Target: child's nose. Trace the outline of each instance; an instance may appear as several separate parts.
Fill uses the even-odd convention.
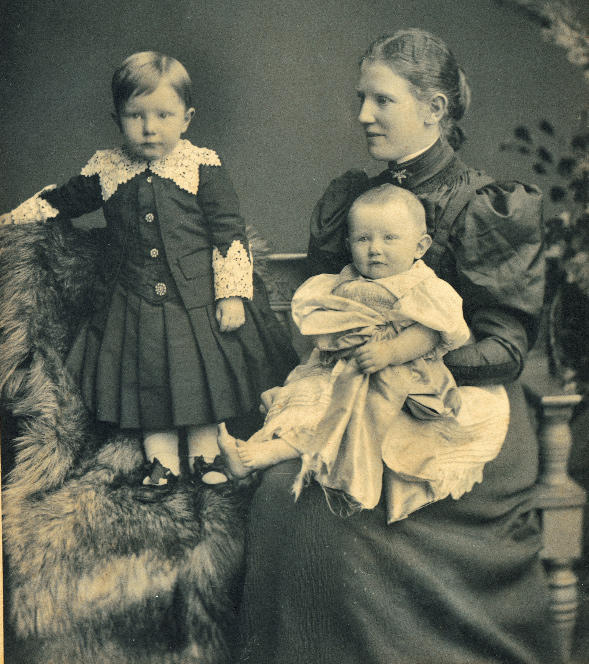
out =
[[[379,241],[372,241],[369,246],[369,253],[372,255],[381,253],[382,248],[381,246],[381,242]]]
[[[155,133],[155,123],[154,119],[148,116],[144,119],[143,126],[143,130],[144,134],[151,134]]]

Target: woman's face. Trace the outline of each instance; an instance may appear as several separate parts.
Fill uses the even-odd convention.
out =
[[[439,136],[439,123],[432,113],[429,104],[421,101],[415,97],[407,80],[394,73],[390,67],[379,61],[364,61],[361,67],[360,79],[357,89],[361,104],[359,120],[364,129],[369,153],[375,159],[385,161],[395,161],[424,149],[433,143]]]

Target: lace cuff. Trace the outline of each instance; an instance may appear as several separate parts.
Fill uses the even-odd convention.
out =
[[[59,215],[59,210],[55,209],[49,202],[39,197],[43,193],[55,189],[57,185],[49,185],[33,196],[25,201],[11,212],[13,224],[22,224],[46,221]]]
[[[234,240],[224,258],[217,247],[213,247],[213,266],[215,298],[219,299],[237,296],[253,299],[253,268],[250,254],[239,240]]]

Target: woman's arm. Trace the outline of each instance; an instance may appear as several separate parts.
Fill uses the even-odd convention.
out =
[[[542,246],[541,192],[535,187],[513,182],[488,185],[479,190],[455,223],[451,242],[456,266],[455,287],[463,298],[465,316],[477,343],[448,352],[443,359],[459,384],[485,385],[510,382],[516,379],[523,369],[528,351],[536,339],[544,292],[544,264]]]
[[[393,339],[374,341],[369,341],[355,350],[354,355],[360,369],[367,374],[375,373],[387,366],[397,366],[422,357],[432,351],[441,341],[440,334],[436,331],[417,323],[404,329]]]

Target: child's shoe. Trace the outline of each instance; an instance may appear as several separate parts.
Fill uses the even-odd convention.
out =
[[[153,462],[146,467],[148,474],[143,480],[142,484],[146,486],[154,486],[159,487],[166,486],[171,483],[173,483],[176,477],[169,469],[164,467],[158,459],[154,458]]]
[[[173,491],[177,484],[178,478],[167,468],[163,466],[159,460],[156,458],[145,466],[147,474],[143,480],[142,485],[136,488],[134,492],[136,498],[142,502],[153,502]]]
[[[202,455],[195,458],[193,473],[195,479],[200,480],[203,484],[214,485],[225,484],[229,479],[221,456],[216,456],[212,462],[207,462]]]

